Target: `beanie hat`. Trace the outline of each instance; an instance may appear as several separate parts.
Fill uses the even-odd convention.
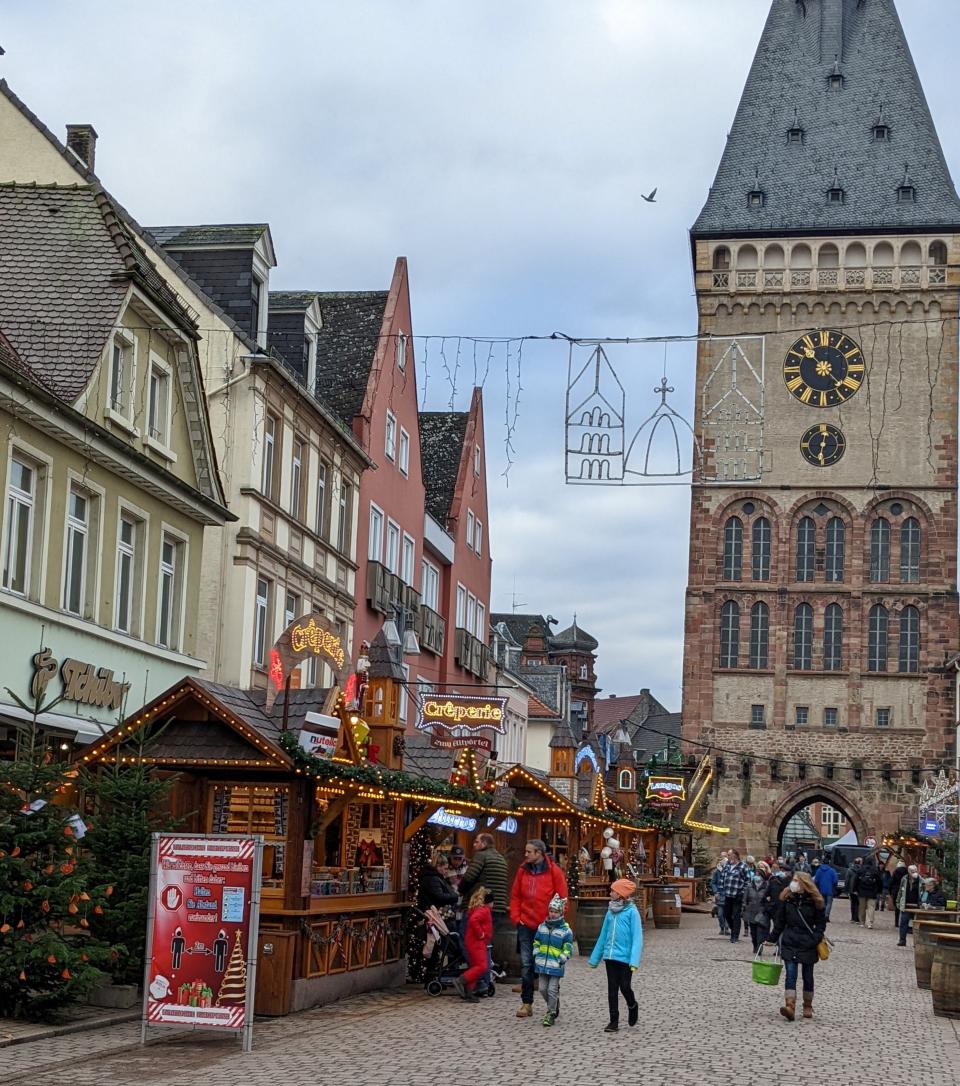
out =
[[[635,883],[624,877],[613,882],[610,889],[624,899],[630,898],[637,892],[637,887]]]
[[[563,915],[565,911],[568,899],[559,897],[559,894],[555,893],[549,903],[548,907],[549,911],[555,912]]]

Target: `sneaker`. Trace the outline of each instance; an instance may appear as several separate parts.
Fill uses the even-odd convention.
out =
[[[474,992],[468,990],[463,998],[466,1002],[476,1004],[480,1002],[478,995]]]
[[[547,1011],[542,1020],[542,1025],[545,1027],[549,1027],[553,1025],[555,1020],[555,1015]]]
[[[453,987],[461,998],[466,999],[467,997],[467,992],[464,980],[461,975],[453,979]]]
[[[618,1024],[613,1022],[609,1022],[604,1028],[603,1032],[609,1033],[618,1032]]]
[[[518,1018],[532,1017],[532,1005],[530,1004],[523,1003],[517,1011],[515,1016]]]
[[[636,1001],[632,1006],[628,1008],[628,1025],[632,1027],[636,1026],[638,1022],[639,1012],[639,1007]]]

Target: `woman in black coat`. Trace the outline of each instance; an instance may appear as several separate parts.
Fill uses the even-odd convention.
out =
[[[793,875],[789,885],[781,892],[778,905],[774,915],[774,925],[769,942],[779,943],[785,970],[785,1002],[779,1013],[790,1021],[794,1021],[796,1008],[796,991],[798,971],[802,970],[803,992],[803,1018],[813,1018],[814,966],[819,959],[817,948],[825,933],[826,921],[823,899],[812,878],[807,874],[797,871]]]
[[[417,894],[417,906],[422,912],[432,905],[440,909],[455,906],[458,901],[458,894],[448,881],[449,867],[446,857],[442,855],[435,856],[433,863],[425,865],[421,873]]]

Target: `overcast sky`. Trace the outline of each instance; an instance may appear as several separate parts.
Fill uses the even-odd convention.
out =
[[[279,258],[271,288],[386,289],[396,255],[409,258],[415,336],[524,336],[563,332],[582,337],[657,336],[696,332],[688,231],[711,184],[770,0],[315,0],[311,2],[65,2],[0,0],[0,74],[57,135],[68,122],[91,122],[98,129],[97,172],[109,190],[144,224],[269,221]],[[573,614],[600,642],[598,677],[606,693],[628,694],[647,686],[671,709],[679,709],[689,504],[687,487],[585,488],[564,485],[564,401],[568,358],[563,343],[524,345],[513,469],[505,486],[505,348],[497,349],[485,385],[494,575],[492,609],[550,612],[565,626]],[[953,117],[959,5],[953,0],[900,0],[902,19],[955,177],[960,163],[960,120]],[[659,401],[649,399],[662,371],[662,349],[620,353],[631,415],[639,419]],[[416,344],[429,408],[446,408],[452,393],[435,341]],[[689,399],[689,354],[673,352],[666,362],[679,405]],[[473,375],[473,346],[462,342],[455,406],[466,409]],[[448,339],[443,357],[456,362],[456,344]],[[656,204],[639,199],[657,185]],[[516,391],[516,350],[509,354]]]

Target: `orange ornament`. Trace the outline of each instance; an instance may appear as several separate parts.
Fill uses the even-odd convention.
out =
[[[45,900],[41,903],[41,908],[44,913],[48,913],[50,910],[50,906],[49,901]]]
[[[105,891],[105,895],[108,897],[112,896],[113,890],[113,886],[111,885],[107,887]]]
[[[71,915],[75,915],[78,911],[78,907],[75,903],[71,902],[68,907],[68,911]]]
[[[0,934],[5,934],[11,930],[9,923],[4,923],[0,928]]]
[[[19,977],[20,981],[26,981],[27,977],[24,971],[20,971]]]
[[[61,873],[65,874],[69,874],[73,872],[74,868],[74,864],[70,863],[65,863],[60,866]]]
[[[61,976],[65,979],[71,979],[71,974],[68,968],[66,968],[62,971]]]
[[[85,917],[80,919],[79,923],[81,927],[88,928],[89,924],[88,920]]]
[[[56,964],[57,960],[56,955],[50,954],[47,958],[47,962],[50,964]]]
[[[21,918],[16,926],[18,930],[24,927],[24,922]]]
[[[90,897],[86,891],[83,891],[79,896],[81,901],[89,901]]]
[[[54,864],[49,864],[44,868],[44,873],[48,875],[52,874],[54,870]]]
[[[74,832],[71,826],[64,826],[63,832],[65,836],[72,837]]]
[[[19,856],[21,851],[19,846],[16,846],[11,852],[11,857],[15,857]]]
[[[94,913],[97,915],[103,915],[103,908],[99,905],[94,906]]]
[[[86,962],[90,959],[88,957],[85,953],[81,953],[81,961]]]

